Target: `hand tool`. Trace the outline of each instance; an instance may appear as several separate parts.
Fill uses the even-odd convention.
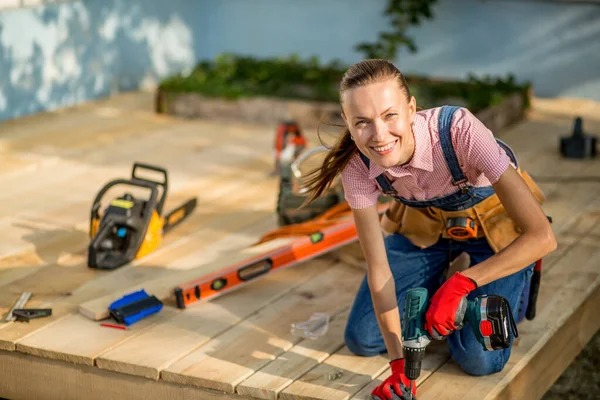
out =
[[[320,216],[302,223],[284,226],[267,233],[257,242],[256,246],[276,239],[289,238],[289,242],[253,256],[212,273],[207,274],[191,281],[178,285],[174,291],[178,308],[185,308],[195,302],[215,297],[274,271],[295,265],[331,251],[358,240],[356,228],[347,202],[335,206]],[[387,208],[387,204],[378,204],[378,210],[381,215]]]
[[[455,240],[465,240],[475,238],[477,238],[477,233],[478,227],[474,220],[468,217],[457,217],[455,218],[448,218],[446,225],[446,230],[449,237]]]
[[[88,248],[88,266],[101,269],[114,269],[124,265],[131,261],[142,257],[155,250],[160,244],[164,235],[190,215],[196,206],[196,198],[192,198],[163,216],[163,208],[168,190],[168,178],[166,170],[159,167],[135,162],[132,169],[131,179],[116,179],[109,182],[98,193],[92,205],[90,224],[90,236],[92,240]],[[112,200],[104,212],[100,214],[101,201],[106,192],[116,185],[126,185],[150,191],[149,197],[145,199],[138,199],[129,193]],[[149,170],[160,173],[163,177],[162,181],[156,181],[140,177],[136,172],[140,170]],[[159,198],[159,187],[163,188]]]
[[[535,318],[537,301],[541,279],[542,264],[542,260],[540,259],[535,264],[531,281],[530,288],[528,304],[526,312],[526,317],[528,320],[532,320]]]
[[[52,315],[52,309],[48,308],[41,309],[14,309],[13,314],[16,318],[17,321],[21,321],[28,322],[32,319],[40,318]]]
[[[126,295],[112,303],[109,307],[110,315],[119,323],[128,326],[140,320],[158,312],[163,308],[163,304],[157,297],[148,295],[143,289],[136,292]]]
[[[495,295],[481,295],[472,300],[463,299],[458,309],[456,320],[457,329],[462,329],[467,322],[473,333],[486,352],[506,348],[510,345],[511,333],[518,338],[518,333],[509,304],[503,297]],[[426,348],[432,339],[425,327],[425,317],[428,306],[429,298],[427,288],[412,288],[407,291],[405,299],[402,327],[403,352],[405,359],[405,375],[411,382],[408,397],[412,391],[413,383],[420,375],[421,367]],[[434,330],[434,339],[444,339],[442,335],[437,335]],[[408,394],[403,394],[405,399]]]
[[[6,322],[13,321],[17,319],[13,314],[14,310],[17,309],[22,309],[25,305],[32,295],[32,293],[30,292],[23,292],[13,306],[7,315],[5,319]]]

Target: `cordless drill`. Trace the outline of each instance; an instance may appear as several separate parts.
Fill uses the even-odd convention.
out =
[[[510,347],[510,336],[511,330],[516,338],[518,334],[509,304],[503,297],[495,295],[481,295],[472,300],[462,299],[457,312],[456,323],[457,329],[461,329],[467,321],[476,337],[486,352]],[[402,333],[403,350],[405,361],[404,375],[410,380],[410,390],[402,397],[407,400],[412,398],[412,388],[416,379],[420,376],[422,360],[424,359],[425,349],[432,339],[425,327],[425,317],[428,306],[429,298],[427,288],[414,288],[407,291],[405,299]],[[434,339],[442,340],[444,336],[438,335],[434,332]]]

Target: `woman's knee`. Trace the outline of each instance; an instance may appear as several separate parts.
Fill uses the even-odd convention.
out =
[[[502,371],[504,368],[508,359],[505,355],[505,350],[496,350],[498,351],[486,352],[479,352],[475,354],[467,355],[454,359],[465,373],[475,376],[481,376],[493,374]]]
[[[373,340],[369,340],[369,335],[357,328],[356,324],[352,325],[348,324],[345,330],[344,339],[346,347],[354,354],[358,356],[366,356],[368,357],[378,355],[385,351],[385,345],[382,346]]]
[[[507,361],[503,355],[504,351],[498,350],[485,357],[473,357],[464,359],[463,361],[458,363],[463,371],[470,375],[479,376],[494,374],[503,370]]]
[[[464,329],[455,333],[458,335],[449,337],[450,353],[451,358],[459,365],[464,372],[470,375],[479,376],[488,375],[499,372],[503,370],[510,356],[511,348],[489,351],[484,350],[482,345],[475,338],[471,332],[464,332]]]

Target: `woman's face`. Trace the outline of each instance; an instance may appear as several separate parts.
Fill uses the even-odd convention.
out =
[[[412,131],[412,125],[416,112],[416,103],[414,97],[407,101],[405,93],[400,87],[395,79],[388,80],[371,83],[348,90],[342,94],[342,116],[358,148],[373,162],[382,167],[386,168],[407,163],[411,158],[414,152],[414,137]]]

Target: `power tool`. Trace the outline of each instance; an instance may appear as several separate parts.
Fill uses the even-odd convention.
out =
[[[308,164],[321,154],[324,154],[328,149],[323,146],[318,146],[304,151],[295,158],[289,162],[282,161],[280,165],[280,173],[279,190],[276,208],[279,226],[284,226],[302,223],[314,218],[321,216],[333,207],[345,203],[343,188],[339,180],[334,183],[323,195],[308,205],[304,205],[307,198],[307,189],[303,187],[302,164],[306,162]]]
[[[595,158],[597,154],[597,138],[593,136],[585,135],[583,131],[583,121],[581,117],[577,117],[574,122],[574,124],[572,136],[568,137],[560,137],[560,152],[563,157],[568,158],[582,159],[587,158]]]
[[[163,235],[181,222],[195,210],[197,199],[193,198],[187,201],[164,216],[162,213],[168,190],[168,178],[167,171],[163,168],[146,164],[134,162],[130,179],[116,179],[109,182],[99,191],[92,205],[90,223],[90,234],[91,242],[88,248],[88,267],[111,270],[122,266],[135,259],[143,257],[156,249],[162,241]],[[114,199],[110,203],[101,213],[100,209],[102,200],[107,191],[117,185],[127,185],[149,191],[149,196],[145,198],[135,198],[132,194],[128,193]],[[164,178],[160,181],[143,178],[135,173],[140,170],[149,170],[159,173]]]
[[[472,300],[463,299],[458,308],[456,321],[457,329],[462,329],[466,323],[470,324],[473,333],[485,351],[490,351],[508,348],[510,346],[511,332],[518,338],[518,332],[509,303],[505,298],[495,295],[481,295]],[[425,327],[425,317],[428,306],[429,298],[427,288],[412,288],[407,291],[405,299],[402,332],[403,351],[405,360],[405,375],[410,381],[410,390],[401,394],[403,399],[412,399],[412,388],[415,380],[420,376],[422,360],[424,359],[425,351],[432,339]],[[434,333],[433,339],[441,340],[445,337]]]

